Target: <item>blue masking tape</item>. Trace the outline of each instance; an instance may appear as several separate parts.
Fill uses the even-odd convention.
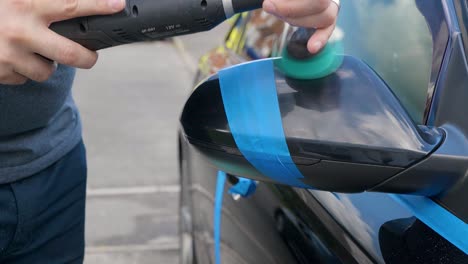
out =
[[[219,171],[217,177],[217,181],[215,193],[215,202],[213,218],[214,222],[213,226],[214,230],[214,244],[215,264],[221,264],[221,227],[222,207],[224,187],[227,176],[225,172]]]
[[[260,172],[278,182],[289,185],[305,188],[312,188],[301,181],[303,176],[294,163],[292,159],[287,145],[283,128],[276,87],[273,58],[245,63],[224,69],[218,73],[223,101],[230,129],[237,146],[246,159]]]
[[[413,212],[417,218],[461,250],[466,254],[468,254],[468,225],[445,209],[427,197],[408,195],[398,195],[390,194],[391,197]]]
[[[230,194],[235,194],[239,195],[244,198],[246,198],[250,196],[255,193],[257,185],[257,183],[253,180],[241,177],[237,177],[238,181],[238,183],[231,187],[228,192]]]

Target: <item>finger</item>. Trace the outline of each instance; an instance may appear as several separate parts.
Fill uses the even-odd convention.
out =
[[[28,78],[34,81],[41,82],[48,80],[55,70],[54,63],[36,54],[28,54],[18,59],[18,64],[14,66],[14,71],[19,74]]]
[[[111,14],[122,10],[125,6],[125,0],[36,0],[34,8],[39,16],[45,18],[50,22],[53,22],[78,17],[94,15],[100,15]]]
[[[28,79],[26,77],[19,74],[15,72],[12,71],[7,74],[8,75],[2,76],[0,76],[0,84],[9,85],[20,85],[26,83]]]
[[[309,40],[307,46],[308,49],[310,53],[314,54],[320,51],[325,45],[332,34],[335,28],[335,24],[332,25],[326,28],[318,29],[312,36]]]
[[[79,68],[88,69],[94,66],[97,60],[97,53],[89,50],[77,43],[55,33],[48,29],[46,29],[36,32],[37,36],[34,40],[29,42],[30,50],[60,64],[68,65]]]
[[[324,28],[328,27],[336,22],[337,17],[338,13],[338,6],[334,4],[328,6],[324,12],[317,14],[294,18],[284,18],[284,20],[291,24],[291,25],[310,28]]]
[[[290,18],[301,17],[311,15],[318,14],[326,10],[331,3],[331,0],[315,0],[312,4],[310,0],[298,0],[294,1],[278,0],[264,0],[263,7],[266,12],[285,18]]]

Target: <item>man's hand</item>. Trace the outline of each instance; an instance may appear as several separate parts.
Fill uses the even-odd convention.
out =
[[[272,14],[291,24],[291,25],[309,28],[316,28],[317,30],[308,42],[308,48],[309,52],[314,53],[318,52],[326,43],[332,34],[335,27],[339,8],[337,4],[330,0],[265,0],[263,3],[263,9],[267,12]]]
[[[53,73],[55,69],[53,61],[80,68],[90,68],[97,62],[97,53],[89,50],[74,42],[55,33],[48,28],[51,23],[76,17],[103,14],[111,14],[122,10],[125,5],[124,0],[0,0],[0,84],[22,84],[29,79],[40,82],[47,80]]]

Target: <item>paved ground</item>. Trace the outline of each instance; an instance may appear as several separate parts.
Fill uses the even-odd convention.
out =
[[[90,71],[78,71],[74,89],[75,98],[80,108],[84,125],[84,138],[87,145],[89,173],[87,216],[87,239],[86,264],[155,263],[178,263],[178,220],[177,211],[179,187],[178,182],[176,140],[176,134],[180,112],[191,86],[197,58],[206,51],[222,41],[227,26],[223,26],[208,33],[183,37],[173,41],[129,45],[102,51],[97,66]]]

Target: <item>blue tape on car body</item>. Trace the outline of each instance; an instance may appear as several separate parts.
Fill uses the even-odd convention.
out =
[[[280,183],[305,188],[312,188],[301,181],[303,176],[294,163],[292,159],[286,142],[279,105],[274,72],[274,59],[265,59],[241,64],[221,70],[218,74],[220,83],[222,97],[230,129],[236,143],[240,151],[244,156],[258,171]]]
[[[413,212],[417,218],[464,252],[466,254],[468,254],[468,224],[464,222],[442,207],[427,197],[408,195],[397,195],[391,194],[390,196]]]
[[[219,171],[217,176],[217,180],[215,194],[215,203],[213,217],[214,222],[213,226],[214,230],[213,229],[214,235],[214,246],[215,264],[221,264],[221,228],[222,208],[224,188],[225,183],[227,176],[225,172]]]
[[[239,195],[242,197],[246,198],[254,194],[256,190],[257,186],[257,184],[254,180],[236,176],[238,180],[238,182],[228,190],[228,193],[231,194],[235,195]]]

